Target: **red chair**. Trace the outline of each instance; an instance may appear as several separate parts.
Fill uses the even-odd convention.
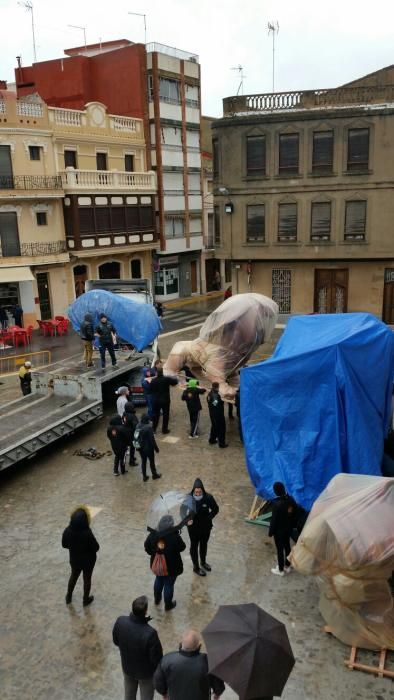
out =
[[[34,326],[30,325],[24,330],[26,331],[28,344],[31,344],[32,342],[32,336],[34,328]]]
[[[48,321],[44,321],[40,323],[42,323],[43,331],[44,336],[47,336],[54,337],[56,332],[56,328],[54,324],[50,320]]]
[[[22,345],[27,348],[28,342],[28,337],[27,332],[25,329],[21,329],[13,332],[15,333],[13,334],[14,338],[14,346],[17,347],[21,345]]]
[[[40,320],[37,320],[37,323],[39,327],[40,333],[43,335],[45,335],[45,322]]]
[[[66,317],[59,315],[54,317],[55,320],[60,321],[67,320]]]
[[[68,333],[68,328],[70,323],[68,319],[64,318],[63,320],[59,321],[58,328],[57,326],[57,331],[59,335],[63,335]]]

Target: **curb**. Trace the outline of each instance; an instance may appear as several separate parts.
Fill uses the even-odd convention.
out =
[[[224,291],[220,290],[201,295],[195,295],[191,297],[176,300],[167,302],[166,301],[162,302],[165,308],[175,308],[186,305],[191,304],[202,301],[219,298],[224,298]]]

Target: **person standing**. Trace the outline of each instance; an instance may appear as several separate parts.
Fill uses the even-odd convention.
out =
[[[151,391],[151,382],[152,378],[156,376],[157,372],[155,367],[144,367],[142,373],[141,386],[142,386],[147,407],[147,411],[150,419],[153,420],[154,413],[153,404],[153,395]]]
[[[150,467],[153,480],[160,479],[161,474],[157,472],[155,462],[155,453],[159,453],[159,449],[157,445],[148,414],[144,414],[141,418],[140,422],[137,426],[134,435],[134,447],[140,452],[142,473],[144,482],[149,481],[149,476],[147,476],[146,471],[147,460],[149,460]]]
[[[133,402],[129,401],[125,405],[125,411],[122,417],[122,421],[125,426],[129,432],[129,466],[137,466],[137,462],[135,458],[134,435],[136,429],[138,424],[138,419],[136,415],[136,411]]]
[[[173,700],[209,700],[213,690],[213,700],[217,700],[224,691],[225,686],[222,680],[208,672],[208,661],[207,654],[201,652],[201,638],[197,630],[189,629],[183,633],[181,643],[178,651],[171,652],[163,656],[155,672],[153,680],[155,690],[164,697]]]
[[[114,455],[114,475],[119,477],[119,467],[122,474],[128,473],[125,467],[125,458],[130,439],[130,432],[127,427],[122,423],[122,418],[117,414],[111,418],[109,426],[107,430],[107,436],[111,443],[111,445]]]
[[[122,386],[115,392],[118,396],[118,400],[117,398],[116,406],[118,414],[122,417],[124,413],[124,409],[125,405],[129,400],[129,388],[126,386]]]
[[[23,396],[31,394],[31,386],[32,378],[31,371],[32,367],[30,361],[25,361],[21,367],[18,374],[20,382],[21,389]]]
[[[129,616],[121,616],[116,619],[112,634],[114,644],[119,648],[124,679],[125,700],[136,700],[139,687],[141,700],[153,700],[154,696],[153,677],[154,672],[163,655],[162,646],[156,630],[149,625],[151,618],[147,616],[148,606],[148,597],[140,596],[132,602],[132,611]]]
[[[0,322],[2,329],[2,330],[6,330],[6,329],[8,325],[8,317],[7,312],[5,307],[0,307]]]
[[[200,396],[206,392],[206,389],[198,387],[198,380],[194,379],[188,379],[187,387],[182,394],[182,400],[186,402],[187,407],[190,419],[190,433],[189,438],[198,438],[199,436],[198,428],[199,420],[199,414],[202,409],[200,398]]]
[[[84,320],[81,324],[80,331],[80,337],[83,342],[84,346],[84,360],[87,367],[93,367],[93,347],[94,333],[93,318],[92,314],[88,313],[84,315]]]
[[[226,427],[224,411],[224,403],[219,394],[219,383],[213,381],[212,387],[208,394],[207,399],[211,424],[211,428],[209,440],[209,444],[216,444],[218,441],[220,449],[228,447],[225,441],[226,433]]]
[[[100,314],[100,322],[95,330],[95,336],[99,338],[99,349],[101,360],[101,365],[102,369],[105,369],[106,363],[106,351],[107,349],[114,367],[117,365],[114,347],[114,339],[116,336],[116,330],[112,323],[109,322],[105,314]]]
[[[277,554],[278,565],[270,570],[272,573],[283,577],[287,573],[291,573],[291,564],[288,559],[291,550],[290,537],[293,529],[296,512],[296,504],[293,498],[287,494],[283,483],[279,482],[274,482],[273,489],[276,497],[272,502],[272,512],[268,536],[274,538]]]
[[[155,574],[154,591],[154,596],[155,604],[159,605],[162,599],[163,591],[164,593],[165,610],[169,611],[176,607],[176,602],[173,598],[176,579],[183,573],[183,564],[181,556],[181,552],[187,548],[178,531],[174,531],[174,521],[172,515],[165,515],[161,519],[158,525],[158,531],[151,532],[146,539],[144,545],[145,550],[150,557],[150,563],[151,571]]]
[[[213,496],[205,491],[203,483],[198,477],[194,483],[191,493],[194,502],[195,510],[195,515],[188,525],[188,531],[190,539],[190,554],[193,564],[193,571],[200,576],[206,576],[206,571],[211,572],[211,566],[207,563],[206,559],[208,543],[213,525],[212,521],[219,512],[219,507]],[[199,562],[199,555],[200,556],[201,568]]]
[[[79,506],[71,515],[69,526],[64,530],[62,538],[62,547],[70,550],[69,554],[71,570],[71,574],[69,579],[67,592],[65,600],[68,606],[72,601],[72,597],[75,586],[82,571],[83,574],[83,606],[88,606],[93,602],[94,596],[90,595],[91,587],[91,579],[97,556],[100,547],[90,528],[90,514],[88,508],[84,506]]]
[[[178,384],[178,380],[176,377],[164,376],[162,365],[157,367],[157,376],[152,379],[150,384],[153,397],[153,431],[156,432],[160,417],[161,411],[163,415],[162,422],[162,433],[167,435],[170,431],[168,428],[170,409],[170,387]]]
[[[13,307],[12,314],[14,317],[14,321],[16,326],[23,327],[23,310],[20,304],[18,303]]]

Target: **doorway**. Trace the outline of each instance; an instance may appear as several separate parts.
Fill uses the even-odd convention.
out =
[[[52,318],[52,314],[50,298],[49,284],[48,277],[48,273],[37,273],[36,278],[37,278],[37,282],[39,301],[41,320],[47,320]]]
[[[344,313],[347,311],[348,289],[348,269],[316,269],[315,274],[314,307],[314,313]]]
[[[78,265],[73,268],[74,280],[75,294],[76,298],[82,295],[85,291],[85,284],[88,278],[88,273],[86,265]]]
[[[197,275],[197,261],[193,260],[190,264],[191,282],[191,294],[196,294],[198,290]]]
[[[99,266],[98,270],[99,274],[99,279],[121,279],[121,268],[119,262],[111,261],[103,264]]]
[[[383,305],[383,312],[382,316],[384,322],[391,325],[394,324],[394,269],[389,269],[389,268],[385,270],[384,286]]]

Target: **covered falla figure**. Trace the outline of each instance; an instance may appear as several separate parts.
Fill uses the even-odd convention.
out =
[[[200,331],[199,337],[192,341],[180,341],[174,345],[164,366],[164,373],[168,375],[177,375],[186,364],[195,377],[219,383],[219,388],[222,398],[234,398],[239,381],[238,371],[248,360],[255,350],[271,336],[277,320],[279,306],[271,299],[255,292],[236,295],[226,300],[207,318]]]

